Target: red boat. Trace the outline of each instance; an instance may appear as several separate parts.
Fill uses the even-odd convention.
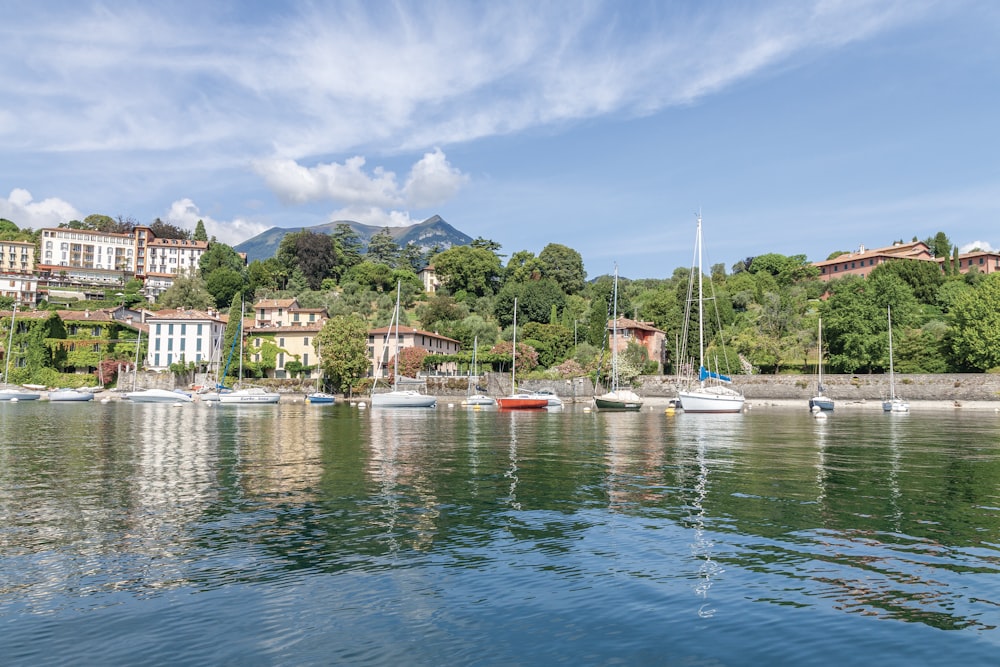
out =
[[[532,394],[521,393],[497,399],[500,409],[545,409],[548,405],[548,400],[545,396],[541,397]]]

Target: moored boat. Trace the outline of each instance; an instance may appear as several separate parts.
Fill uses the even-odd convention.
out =
[[[617,326],[618,318],[617,309],[618,287],[618,267],[615,263],[614,272],[614,282],[612,299],[613,305],[613,311],[611,349],[611,387],[609,391],[601,395],[594,395],[595,405],[599,411],[639,411],[642,406],[642,399],[633,391],[621,388],[619,382]]]
[[[54,390],[48,392],[48,400],[51,402],[80,402],[91,401],[94,396],[93,392],[71,388],[63,388]]]
[[[703,275],[702,264],[702,221],[699,213],[697,220],[696,247],[696,274],[692,274],[692,282],[697,275],[698,289],[697,293],[699,344],[699,373],[697,385],[692,382],[686,389],[677,392],[684,413],[742,413],[745,401],[743,394],[728,386],[732,382],[729,377],[716,371],[710,371],[705,364]],[[688,301],[689,307],[694,302],[689,295]],[[688,293],[694,290],[692,285]]]
[[[153,389],[146,389],[124,393],[124,398],[134,403],[188,403],[193,401],[192,397],[188,394],[177,390]]]
[[[498,398],[497,402],[500,408],[506,410],[541,409],[548,408],[549,396],[540,396],[534,393],[518,392],[516,384],[516,372],[517,316],[517,300],[515,296],[514,303],[511,372],[512,392],[509,396]]]
[[[400,377],[398,371],[398,363],[400,351],[399,342],[399,317],[401,281],[397,281],[397,297],[394,312],[386,336],[384,348],[388,350],[388,339],[391,333],[394,341],[393,372],[393,389],[387,392],[376,393],[378,382],[378,376],[381,372],[381,360],[378,367],[370,399],[371,407],[397,408],[428,408],[436,406],[436,397],[421,393],[414,390],[405,390],[399,389]]]

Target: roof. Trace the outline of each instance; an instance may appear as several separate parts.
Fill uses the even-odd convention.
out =
[[[288,299],[262,299],[253,305],[253,309],[266,308],[289,308],[297,305],[297,299],[293,298]]]
[[[897,243],[887,247],[872,249],[867,249],[862,245],[854,252],[842,254],[830,259],[811,263],[816,266],[832,265],[846,261],[879,257],[907,259],[936,259],[931,256],[929,247],[921,240],[907,243]]]
[[[209,320],[219,322],[223,321],[217,313],[190,309],[164,309],[147,315],[146,321],[159,320],[173,320],[196,321],[202,321]]]
[[[400,326],[399,331],[401,335],[406,334],[416,334],[461,344],[460,341],[436,333],[418,329],[414,327]],[[396,326],[387,326],[368,330],[368,336],[377,335],[385,336],[396,331]]]
[[[650,322],[644,322],[622,317],[617,320],[617,329],[625,329],[642,330],[654,332],[665,333],[656,327]],[[613,320],[609,320],[607,325],[610,329],[615,325]]]

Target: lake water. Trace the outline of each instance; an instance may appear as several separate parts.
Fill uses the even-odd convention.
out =
[[[640,413],[590,413],[575,405],[558,412],[475,411],[442,405],[429,411],[360,410],[352,407],[183,405],[0,403],[0,663],[7,665],[801,665],[996,665],[1000,658],[1000,417],[991,411],[915,411],[905,416],[846,409],[818,422],[805,409],[762,408],[740,415],[666,415],[660,407]]]

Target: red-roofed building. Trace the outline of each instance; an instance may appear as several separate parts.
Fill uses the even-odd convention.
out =
[[[622,317],[616,321],[607,320],[609,346],[621,352],[626,349],[629,343],[634,341],[646,349],[647,359],[657,362],[658,368],[657,373],[662,373],[663,366],[665,333],[657,328],[650,322],[638,321]]]
[[[933,256],[928,246],[920,241],[906,243],[896,243],[891,246],[869,250],[863,245],[856,251],[840,255],[832,259],[811,263],[820,270],[820,280],[827,281],[849,275],[866,276],[879,265],[892,260],[904,259],[935,262],[940,261]]]
[[[387,367],[395,353],[395,339],[396,327],[385,326],[368,331],[368,354],[371,364],[371,377],[388,377],[393,369]],[[398,327],[399,339],[398,345],[399,349],[410,347],[422,348],[431,354],[455,354],[461,350],[461,342],[433,332],[426,331],[407,326]],[[457,373],[457,363],[451,362],[438,369],[444,373]],[[378,367],[381,359],[381,371]]]

